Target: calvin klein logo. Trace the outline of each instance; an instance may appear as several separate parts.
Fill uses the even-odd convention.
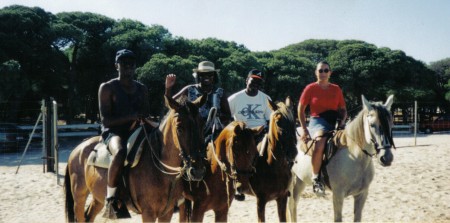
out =
[[[247,119],[262,119],[257,115],[260,115],[264,113],[262,110],[256,110],[262,106],[259,104],[247,104],[247,107],[245,107],[240,111],[237,113],[247,117]]]

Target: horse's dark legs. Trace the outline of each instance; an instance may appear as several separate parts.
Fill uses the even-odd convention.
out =
[[[227,217],[229,209],[230,208],[226,207],[220,210],[216,210],[214,211],[215,213],[215,222],[227,222]]]
[[[366,200],[368,195],[368,191],[366,190],[365,192],[358,195],[354,196],[354,222],[361,222],[362,218],[362,211],[364,207],[365,203]]]
[[[93,199],[90,204],[88,208],[85,213],[85,221],[88,222],[94,222],[94,220],[95,218],[102,209],[104,205],[105,204],[101,201],[100,201]]]
[[[161,217],[158,218],[158,222],[170,222],[172,218],[173,214],[173,208],[170,212],[165,215]],[[144,220],[143,222],[145,222]]]
[[[257,196],[257,208],[258,218],[258,222],[265,222],[265,207],[267,202],[265,198],[260,198],[262,197]]]
[[[156,221],[156,217],[152,210],[150,209],[146,209],[148,210],[143,210],[142,215],[141,213],[142,221],[143,222],[154,222]]]
[[[206,211],[205,207],[201,206],[202,205],[198,202],[193,202],[192,212],[191,221],[192,222],[202,222],[204,217],[204,214]]]
[[[337,222],[342,222],[342,213],[344,197],[344,193],[343,192],[333,191],[333,199],[334,217],[334,221]]]
[[[188,219],[187,214],[188,214],[186,210],[186,206],[184,202],[183,203],[178,205],[179,213],[179,221],[180,223],[183,222],[188,222]]]
[[[287,204],[287,193],[286,195],[280,196],[276,199],[278,212],[279,220],[281,222],[286,222],[287,216],[287,208],[286,210]]]

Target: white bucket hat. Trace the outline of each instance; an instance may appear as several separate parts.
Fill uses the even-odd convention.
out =
[[[215,69],[214,63],[213,63],[209,61],[203,61],[198,64],[198,68],[194,69],[193,68],[193,72],[197,73],[199,72],[201,73],[206,72],[218,72],[221,70],[219,69]]]

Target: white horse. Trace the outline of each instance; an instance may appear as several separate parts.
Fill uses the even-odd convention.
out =
[[[391,149],[394,145],[391,131],[393,123],[390,109],[393,102],[393,95],[390,95],[384,105],[380,102],[368,102],[364,96],[362,96],[363,108],[356,117],[355,119],[348,123],[346,128],[337,132],[333,139],[339,148],[326,167],[328,173],[329,183],[328,188],[331,189],[333,195],[334,221],[338,222],[342,221],[342,210],[344,198],[348,196],[354,196],[354,222],[361,222],[363,208],[368,195],[369,186],[373,179],[374,175],[374,168],[372,160],[373,155],[377,157],[379,162],[382,166],[389,166],[393,160],[393,155]],[[298,144],[299,152],[292,170],[296,176],[293,180],[290,190],[292,196],[288,200],[288,215],[291,221],[296,221],[296,211],[301,192],[305,189],[306,186],[312,184],[312,177],[311,156],[305,154],[305,148],[309,147],[302,140],[298,140]]]

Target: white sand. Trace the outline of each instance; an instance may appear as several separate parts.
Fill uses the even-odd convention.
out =
[[[363,212],[363,222],[450,222],[450,134],[434,134],[432,135],[420,135],[414,148],[414,139],[410,137],[394,137],[398,149],[394,151],[394,161],[392,166],[385,168],[376,164],[376,176],[370,187],[370,193]],[[21,154],[0,154],[0,223],[21,222],[64,222],[64,200],[62,186],[57,184],[55,173],[43,173],[41,154],[35,147],[25,155],[24,164],[20,167],[18,175],[15,173]],[[328,222],[333,220],[331,195],[328,190],[326,198],[316,198],[308,187],[298,207],[298,220],[302,222]],[[255,201],[253,197],[247,196],[246,201],[242,202],[233,201],[229,215],[229,222],[256,222],[257,218]],[[61,158],[62,162],[59,167],[61,178],[63,174],[70,149],[70,142],[61,142]],[[275,201],[271,201],[266,208],[266,222],[277,222],[278,220]],[[344,221],[353,221],[353,202],[351,198],[347,198],[344,203]],[[140,215],[133,215],[133,219],[119,222],[141,222]],[[210,222],[214,220],[212,212],[207,212],[204,222]],[[105,222],[106,220],[98,216],[95,222]],[[172,222],[178,222],[178,216],[174,215]]]

